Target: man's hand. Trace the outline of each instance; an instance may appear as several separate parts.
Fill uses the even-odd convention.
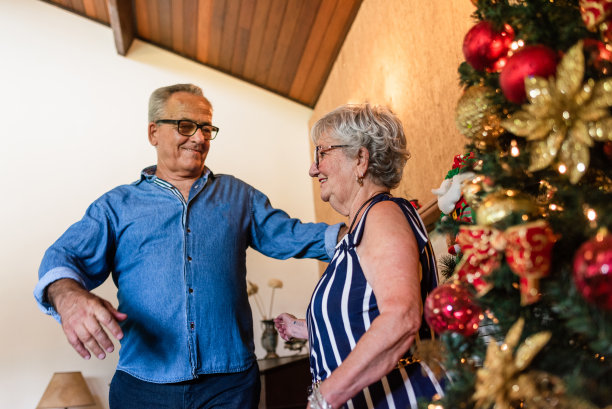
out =
[[[77,281],[70,279],[61,279],[49,285],[47,289],[47,298],[61,317],[63,330],[70,344],[84,359],[90,359],[92,353],[100,359],[104,359],[106,355],[114,350],[114,345],[104,329],[104,327],[118,340],[122,339],[123,333],[118,322],[126,319],[127,315],[118,311],[107,301],[87,291]]]

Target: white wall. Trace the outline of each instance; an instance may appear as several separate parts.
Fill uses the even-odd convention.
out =
[[[69,346],[58,323],[38,310],[32,295],[39,263],[45,249],[73,222],[79,219],[90,202],[112,187],[138,179],[140,169],[155,162],[155,154],[146,137],[148,95],[157,87],[179,82],[192,82],[201,86],[215,107],[214,122],[222,129],[214,142],[206,164],[215,172],[234,174],[268,194],[273,204],[304,220],[314,220],[312,189],[307,172],[310,163],[306,123],[313,111],[275,95],[142,42],[135,41],[127,57],[116,55],[111,29],[36,0],[0,0],[0,192],[0,304],[0,408],[34,408],[54,371],[82,371],[101,408],[107,407],[108,386],[118,358],[116,351],[103,361],[84,361]],[[276,293],[274,314],[284,311],[303,312],[318,276],[315,261],[275,261],[251,251],[248,258],[249,279],[259,284],[265,303],[269,302],[268,278],[281,278],[286,286]],[[116,303],[114,285],[107,281],[96,293]],[[257,356],[264,356],[258,338],[261,332],[259,325],[255,325]],[[280,342],[277,351],[284,356],[289,353]],[[254,308],[256,322],[260,318]]]

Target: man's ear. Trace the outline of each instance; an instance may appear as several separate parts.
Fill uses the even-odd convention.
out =
[[[151,121],[148,125],[148,137],[149,141],[152,146],[157,146],[158,142],[157,135],[158,128],[156,123]]]

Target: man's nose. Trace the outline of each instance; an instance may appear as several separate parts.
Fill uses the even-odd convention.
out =
[[[319,174],[319,170],[315,163],[316,162],[313,162],[309,170],[309,176],[311,177],[315,177]]]
[[[205,137],[203,133],[201,128],[198,128],[194,134],[190,137],[196,139],[198,142],[203,143],[207,141],[208,141]]]

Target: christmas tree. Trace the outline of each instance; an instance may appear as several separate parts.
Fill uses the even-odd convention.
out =
[[[449,236],[451,253],[457,253],[452,277],[430,294],[425,303],[426,320],[439,334],[444,350],[443,365],[451,377],[445,396],[424,406],[431,408],[605,408],[612,404],[612,208],[612,0],[475,0],[474,27],[466,34],[463,46],[465,60],[458,69],[464,92],[457,105],[457,125],[469,141],[441,189],[450,191],[458,178],[461,199],[445,211],[437,228]]]

